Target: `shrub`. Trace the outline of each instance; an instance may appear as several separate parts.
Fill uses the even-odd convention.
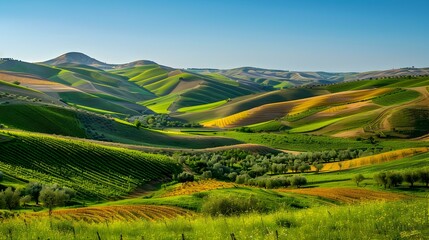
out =
[[[269,210],[265,204],[252,195],[246,198],[242,197],[230,196],[224,196],[220,197],[216,196],[210,196],[204,203],[201,210],[204,213],[213,216],[225,215],[223,216],[239,215],[244,213],[255,212],[265,212]]]
[[[180,173],[177,177],[177,179],[178,181],[183,183],[184,182],[190,182],[194,181],[194,175],[191,174],[187,172],[184,172]]]
[[[12,210],[18,208],[20,203],[20,194],[21,194],[19,190],[15,190],[15,191],[10,187],[7,188],[7,189],[1,192],[0,193],[0,208]]]
[[[290,185],[298,188],[302,186],[303,185],[307,184],[307,179],[305,177],[297,175],[295,175],[289,178],[290,184]]]
[[[360,183],[361,182],[365,179],[363,175],[362,174],[358,174],[354,176],[353,177],[352,179],[356,184],[358,187]]]
[[[420,177],[419,179],[419,174],[417,172],[413,171],[408,171],[403,173],[403,179],[410,184],[410,187],[413,187],[414,183],[418,181],[419,181]]]
[[[387,183],[389,187],[389,188],[393,186],[394,187],[398,186],[398,185],[402,184],[403,180],[403,178],[401,174],[394,172],[388,172],[387,174],[386,172],[386,177]]]
[[[429,185],[429,168],[425,168],[427,169],[422,169],[418,171],[420,181],[426,185],[427,188]]]
[[[384,186],[385,189],[386,187],[388,182],[387,180],[386,173],[384,172],[380,172],[382,173],[378,173],[374,175],[374,180],[380,185]]]
[[[42,184],[37,182],[31,182],[26,186],[25,191],[26,194],[31,196],[34,201],[35,201],[38,206],[39,203],[39,199],[40,193],[42,189]]]

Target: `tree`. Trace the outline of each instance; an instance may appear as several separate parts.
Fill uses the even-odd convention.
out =
[[[295,175],[291,177],[290,177],[289,181],[290,181],[291,186],[294,186],[298,188],[303,185],[307,184],[307,180],[306,178],[302,176]]]
[[[39,199],[40,193],[42,189],[42,184],[37,182],[32,182],[28,184],[25,189],[25,193],[28,195],[31,195],[32,198],[36,203],[37,206],[39,203]]]
[[[425,168],[427,169],[422,169],[418,171],[419,177],[421,182],[425,184],[427,188],[429,185],[429,168]]]
[[[299,170],[302,174],[303,173],[306,171],[311,169],[310,165],[309,165],[305,163],[306,164],[302,164],[299,168]]]
[[[3,174],[0,170],[0,181],[4,180],[3,179]]]
[[[410,187],[413,187],[414,183],[418,181],[419,179],[419,174],[417,172],[413,171],[408,171],[403,173],[403,179],[410,184]]]
[[[362,182],[365,178],[362,174],[358,174],[354,176],[353,177],[352,179],[356,184],[358,187],[361,181]]]
[[[43,188],[40,193],[39,200],[40,201],[44,203],[44,206],[49,208],[49,216],[53,215],[52,214],[52,211],[54,207],[56,204],[56,195],[54,189],[50,187],[43,187]]]
[[[137,129],[141,129],[139,128],[143,125],[142,124],[137,118],[134,122],[134,126],[135,125]]]
[[[317,163],[313,165],[315,167],[316,171],[316,173],[320,173],[319,172],[323,167],[324,165],[321,163]]]
[[[388,182],[387,181],[386,173],[384,172],[380,172],[382,173],[378,173],[374,175],[374,180],[380,185],[384,186],[385,190]]]
[[[67,188],[62,188],[55,184],[56,185],[47,186],[43,186],[43,187],[40,193],[39,200],[45,204],[43,205],[49,209],[49,214],[51,217],[53,208],[57,206],[65,206],[66,203],[74,196],[75,192],[73,189]]]
[[[191,174],[187,172],[183,172],[179,174],[178,177],[177,176],[179,182],[190,182],[194,181],[194,175]]]
[[[11,210],[15,209],[19,207],[20,199],[20,194],[21,194],[19,190],[15,190],[15,191],[10,187],[7,188],[7,189],[1,192],[0,193],[0,202],[1,208],[5,208]]]
[[[403,178],[401,174],[394,172],[388,172],[387,174],[386,172],[386,177],[387,183],[390,189],[391,186],[395,187],[403,183]]]
[[[20,201],[22,206],[25,206],[23,207],[27,206],[27,204],[31,202],[32,197],[31,195],[27,195],[23,197],[21,197]]]

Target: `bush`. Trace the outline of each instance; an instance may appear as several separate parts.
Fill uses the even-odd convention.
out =
[[[20,206],[20,194],[21,194],[19,190],[15,190],[15,191],[10,187],[7,188],[7,189],[1,192],[0,193],[0,208],[7,209],[11,210],[16,209]]]
[[[187,172],[184,172],[180,173],[177,177],[177,179],[178,181],[183,183],[184,182],[190,182],[194,181],[194,175],[191,174]]]
[[[356,184],[358,187],[360,183],[361,182],[365,179],[363,175],[362,174],[359,174],[355,175],[352,179]]]
[[[305,177],[297,175],[295,175],[289,178],[290,184],[292,186],[294,186],[298,188],[302,186],[303,185],[307,184],[307,179]]]
[[[218,216],[222,215],[224,216],[239,215],[244,213],[257,212],[265,212],[269,210],[265,204],[254,196],[252,195],[246,198],[242,197],[230,196],[217,197],[213,196],[209,197],[204,203],[201,210],[204,213],[213,216]]]
[[[419,174],[417,172],[413,171],[408,171],[401,174],[403,175],[403,179],[410,184],[410,187],[414,187],[413,186],[415,182],[419,181],[420,177],[419,179]]]

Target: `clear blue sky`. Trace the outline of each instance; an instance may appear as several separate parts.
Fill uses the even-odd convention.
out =
[[[28,61],[40,61],[49,59],[70,51],[80,51],[107,63],[123,63],[141,59],[148,59],[173,67],[197,67],[228,68],[247,66],[292,70],[359,71],[396,68],[408,66],[429,67],[429,0],[298,0],[294,1],[280,0],[218,0],[144,1],[52,0],[28,1],[24,0],[0,1],[0,57],[12,57]]]

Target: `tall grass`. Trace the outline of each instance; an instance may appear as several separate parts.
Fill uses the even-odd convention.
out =
[[[49,220],[49,218],[24,221],[22,217],[4,221],[0,226],[0,239],[97,239],[97,231],[101,239],[120,239],[121,234],[124,239],[180,239],[183,233],[186,239],[230,239],[231,233],[235,235],[236,239],[276,239],[276,231],[279,239],[415,239],[424,239],[428,236],[429,230],[427,210],[428,206],[428,199],[414,201],[390,202],[375,202],[349,206],[321,207],[296,211],[281,211],[266,215],[252,214],[230,217],[198,217],[193,219],[185,217],[155,222],[143,221],[115,221],[89,224],[83,221],[78,222]]]

